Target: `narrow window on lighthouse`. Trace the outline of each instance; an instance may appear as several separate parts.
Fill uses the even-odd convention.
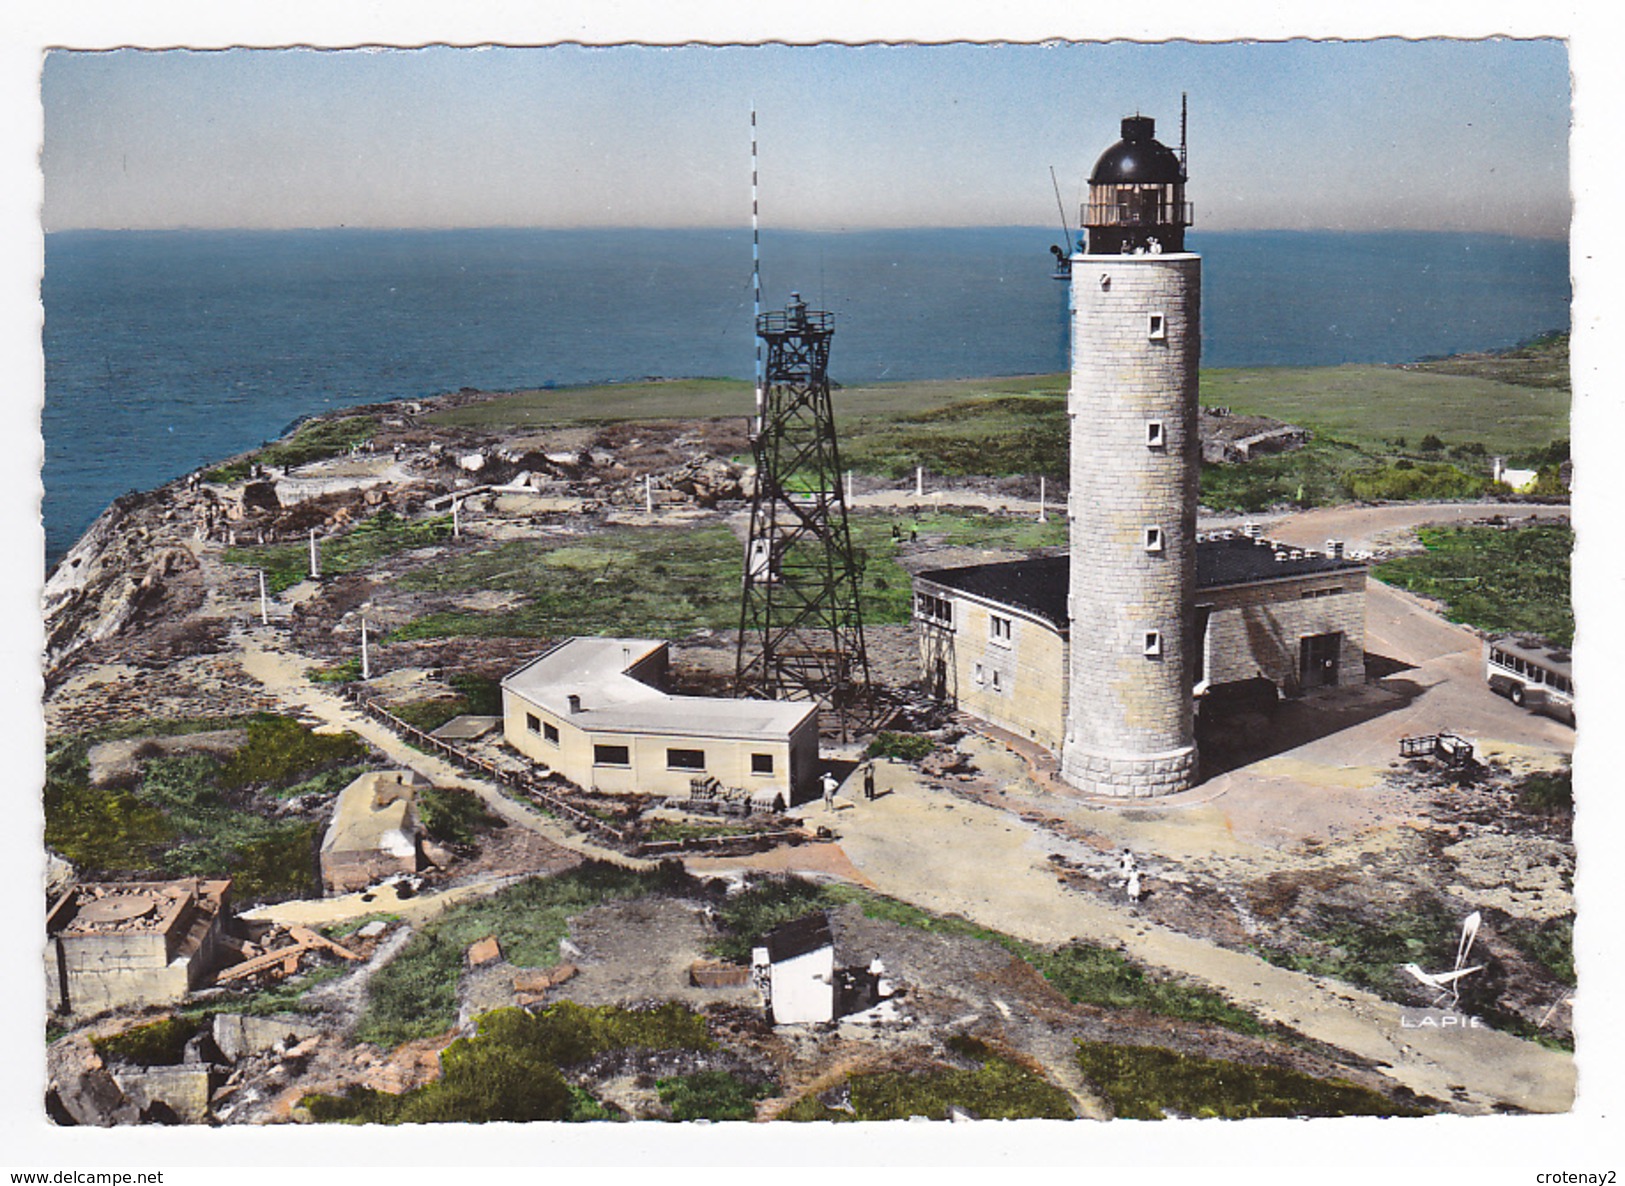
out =
[[[1143,654],[1148,657],[1160,657],[1162,653],[1162,639],[1160,630],[1145,631],[1143,643]]]
[[[1163,422],[1159,420],[1154,420],[1146,422],[1146,444],[1148,448],[1163,448],[1166,443],[1165,431]]]
[[[1164,315],[1160,313],[1151,313],[1149,319],[1148,335],[1151,340],[1164,340],[1166,336],[1166,325]]]
[[[1162,552],[1164,544],[1163,529],[1159,526],[1145,526],[1144,531],[1144,551],[1153,553]]]

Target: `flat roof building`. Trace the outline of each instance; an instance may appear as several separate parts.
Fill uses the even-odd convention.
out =
[[[669,671],[669,646],[659,639],[577,638],[561,643],[502,679],[505,740],[527,758],[549,767],[580,786],[606,792],[686,794],[693,779],[713,778],[724,786],[752,792],[782,791],[787,801],[811,795],[818,758],[817,706],[813,702],[723,698],[672,694],[664,689]]]

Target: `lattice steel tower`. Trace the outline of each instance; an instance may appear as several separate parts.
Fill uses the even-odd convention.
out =
[[[860,608],[861,565],[849,533],[827,368],[834,318],[832,313],[809,310],[796,292],[783,312],[758,313],[755,331],[768,350],[752,438],[756,475],[746,556],[736,670],[737,693],[779,699],[811,699],[837,714],[844,728],[866,723],[872,701]]]

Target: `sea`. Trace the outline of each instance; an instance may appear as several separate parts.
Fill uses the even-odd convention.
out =
[[[54,564],[114,497],[149,488],[274,438],[302,417],[362,403],[421,397],[464,388],[506,390],[668,377],[751,377],[755,362],[750,231],[629,229],[615,230],[63,231],[46,235],[43,283],[45,365],[43,511],[47,564]],[[1567,242],[1452,233],[1214,232],[1189,235],[1188,247],[1203,254],[1203,366],[1300,366],[1397,362],[1512,345],[1569,325],[1570,280]],[[837,384],[1057,372],[1066,366],[1066,286],[1051,277],[1055,229],[1005,227],[833,232],[764,231],[761,240],[763,307],[782,307],[792,292],[837,316],[829,372]]]

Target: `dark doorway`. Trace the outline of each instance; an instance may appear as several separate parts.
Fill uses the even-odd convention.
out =
[[[1342,638],[1341,631],[1304,637],[1300,644],[1300,685],[1305,690],[1337,684]]]

